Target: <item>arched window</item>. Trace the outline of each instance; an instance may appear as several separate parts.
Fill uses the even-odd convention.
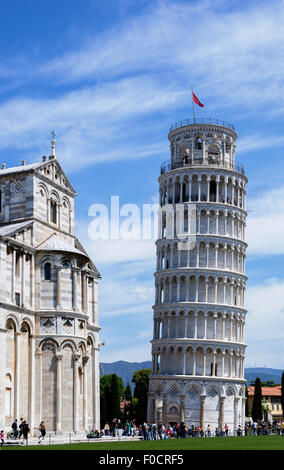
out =
[[[45,263],[44,268],[44,280],[51,280],[51,265],[48,261],[48,263]]]
[[[57,224],[57,205],[55,201],[53,200],[51,200],[50,203],[50,219],[52,223]]]
[[[178,415],[178,410],[176,406],[172,406],[169,410],[169,414],[172,415]]]
[[[5,391],[5,415],[11,417],[12,415],[12,379],[10,374],[6,374],[5,380],[6,384]]]
[[[202,148],[202,139],[199,137],[197,137],[195,141],[195,148],[199,150],[203,149]]]

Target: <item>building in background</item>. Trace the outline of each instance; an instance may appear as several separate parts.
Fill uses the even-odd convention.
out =
[[[32,432],[44,419],[48,431],[54,431],[59,434],[65,432],[78,432],[100,427],[99,382],[99,337],[97,291],[99,272],[74,234],[74,199],[76,193],[58,162],[55,153],[55,142],[53,138],[51,157],[42,157],[42,162],[28,165],[23,161],[21,166],[7,169],[4,163],[0,172],[0,382],[0,425],[10,430],[12,420],[22,417],[29,423]]]
[[[262,405],[268,412],[271,416],[273,420],[275,420],[283,418],[283,412],[281,402],[281,385],[271,387],[262,387]],[[248,390],[248,411],[251,415],[252,410],[254,394],[254,387],[249,385]]]
[[[228,424],[231,432],[244,425],[245,411],[245,399],[244,361],[245,355],[244,332],[246,312],[244,298],[246,282],[245,263],[247,245],[245,241],[246,211],[246,190],[247,180],[243,168],[235,163],[235,144],[237,135],[232,124],[212,119],[195,119],[177,123],[169,131],[171,160],[162,165],[159,179],[161,211],[157,246],[157,266],[155,276],[155,300],[153,321],[152,360],[152,373],[150,377],[148,404],[148,420],[167,423],[183,421],[188,425],[200,426],[205,430],[209,424],[211,429]]]

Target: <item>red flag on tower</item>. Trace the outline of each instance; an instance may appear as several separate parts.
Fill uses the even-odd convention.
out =
[[[200,106],[200,107],[204,107],[204,104],[202,104],[192,90],[193,103],[194,102]]]

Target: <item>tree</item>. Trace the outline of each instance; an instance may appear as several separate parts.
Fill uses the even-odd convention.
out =
[[[120,411],[121,391],[119,382],[119,378],[116,374],[112,374],[111,385],[110,391],[111,391],[110,415],[111,419],[120,417]]]
[[[130,401],[132,400],[132,391],[129,383],[128,382],[125,390],[124,395],[125,400]]]
[[[263,414],[262,405],[262,397],[261,382],[259,377],[257,377],[255,381],[254,394],[252,409],[252,417],[253,421],[257,421],[262,419]]]
[[[281,398],[282,412],[283,418],[284,416],[284,371],[282,372],[281,383]]]
[[[122,378],[114,374],[107,374],[100,377],[100,399],[101,421],[101,426],[103,427],[107,421],[110,423],[113,418],[120,418],[120,400],[124,394],[124,389],[123,382]],[[116,404],[113,407],[113,402]],[[115,378],[112,377],[115,375]]]
[[[147,416],[147,403],[148,399],[149,381],[149,376],[151,373],[151,369],[142,369],[137,371],[133,374],[132,381],[135,385],[134,394],[133,396],[138,400],[137,406],[135,408],[135,412],[137,424],[142,424],[146,420]]]

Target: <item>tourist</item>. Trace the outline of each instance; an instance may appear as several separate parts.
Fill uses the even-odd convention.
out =
[[[162,439],[162,427],[163,427],[161,423],[159,423],[158,428],[158,434],[160,439]]]
[[[93,429],[88,433],[90,434],[87,434],[87,438],[90,439],[96,438],[95,437],[95,433]]]
[[[117,434],[120,439],[122,436],[123,426],[121,420],[118,420],[117,423]]]
[[[116,428],[117,422],[116,418],[114,418],[111,424],[111,433],[112,437],[116,437]]]
[[[210,437],[211,435],[211,428],[209,424],[208,423],[207,430],[207,436]]]
[[[242,436],[242,430],[241,425],[239,425],[237,431],[237,436]]]
[[[157,436],[157,427],[156,423],[153,423],[151,428],[152,432],[152,436],[153,440],[156,440]]]
[[[186,432],[185,423],[183,422],[181,422],[179,427],[180,431],[180,436],[181,438],[185,438],[186,436]]]
[[[229,429],[228,425],[226,423],[225,425],[225,436],[228,437]]]
[[[24,425],[23,423],[25,422],[23,418],[23,417],[20,418],[19,433],[19,438],[21,438],[23,433],[23,425]]]
[[[131,425],[129,421],[127,420],[125,424],[125,434],[126,436],[130,436],[131,429]]]
[[[282,421],[281,426],[281,433],[283,437],[284,435],[284,421]]]
[[[104,427],[104,431],[103,429],[105,435],[108,436],[110,435],[110,427],[108,423],[107,421]]]
[[[4,445],[4,430],[1,430],[0,434],[1,446],[2,448]]]
[[[46,433],[46,428],[45,423],[46,422],[42,421],[39,426],[39,439],[38,443],[41,443],[42,440],[44,440]]]
[[[22,432],[23,439],[22,441],[22,445],[24,445],[24,441],[26,441],[26,445],[28,445],[28,434],[30,433],[30,429],[28,423],[25,421],[23,421]]]
[[[12,427],[14,435],[14,439],[17,439],[18,437],[18,424],[17,419],[15,419],[12,425]]]
[[[258,425],[257,427],[257,422],[254,421],[252,425],[253,433],[254,436],[258,435],[257,434],[257,429]]]

